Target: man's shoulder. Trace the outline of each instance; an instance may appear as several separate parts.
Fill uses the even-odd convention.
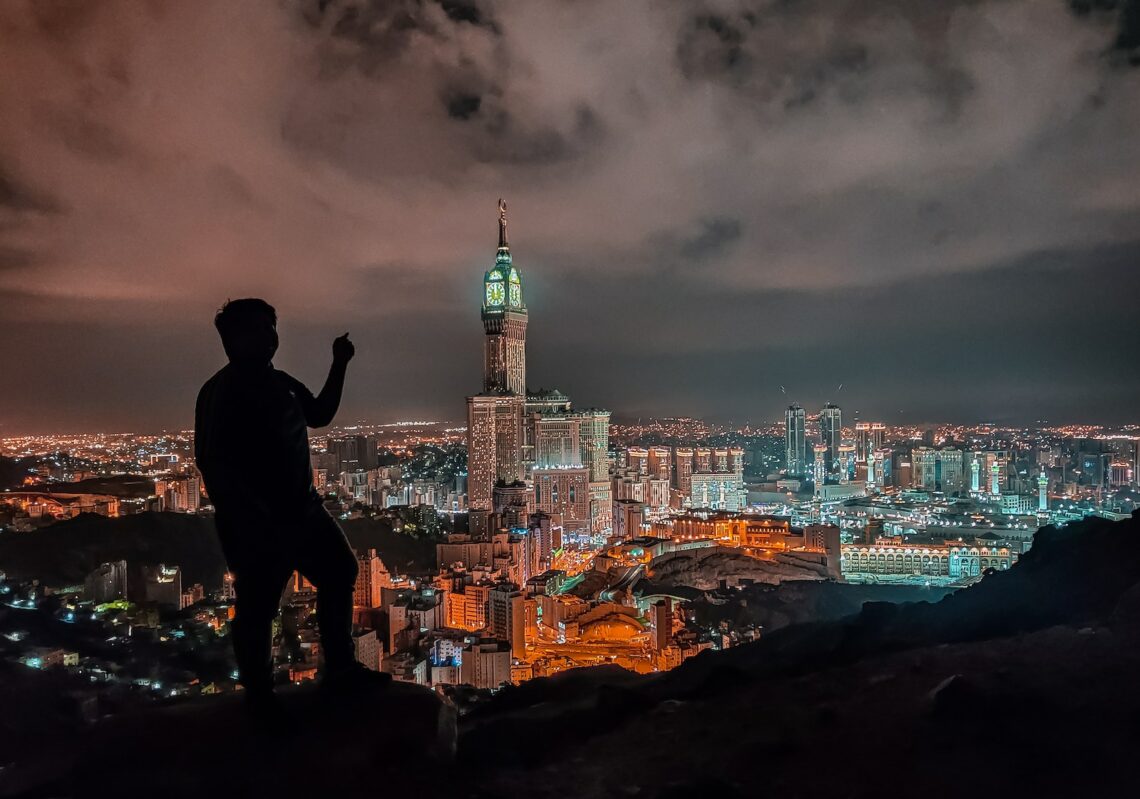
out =
[[[199,398],[206,396],[212,392],[220,384],[225,381],[227,373],[227,367],[222,367],[203,384],[198,393]]]

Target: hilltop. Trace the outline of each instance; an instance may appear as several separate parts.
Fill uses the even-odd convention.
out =
[[[867,603],[859,613],[839,620],[789,626],[758,641],[722,652],[706,652],[668,673],[641,678],[607,668],[566,674],[505,690],[464,719],[459,752],[465,763],[478,763],[495,753],[504,764],[486,795],[555,799],[573,784],[578,797],[645,797],[792,795],[805,797],[958,796],[1074,795],[1098,786],[1100,796],[1132,783],[1132,755],[1140,737],[1140,518],[1122,522],[1089,519],[1062,529],[1042,528],[1033,547],[1016,566],[933,603]],[[542,744],[501,749],[494,744],[507,736]]]
[[[1038,531],[1033,549],[1014,566],[935,602],[867,602],[859,612],[834,620],[792,625],[729,651],[703,653],[670,672],[643,677],[613,666],[576,670],[503,690],[458,720],[421,688],[402,687],[391,697],[362,697],[356,712],[325,712],[302,692],[289,699],[293,723],[268,734],[235,721],[232,698],[209,698],[104,723],[71,741],[50,774],[21,773],[22,796],[92,796],[91,774],[102,791],[120,798],[151,795],[158,784],[167,797],[195,796],[212,786],[312,789],[316,764],[336,763],[337,796],[366,798],[397,788],[427,797],[561,799],[569,795],[586,799],[785,796],[814,798],[900,796],[913,797],[1127,795],[1134,787],[1133,759],[1140,728],[1140,518],[1114,523],[1099,519]],[[146,744],[143,763],[117,772],[106,761],[159,735],[165,742]],[[807,598],[829,614],[836,598]],[[234,751],[262,752],[255,762],[231,755]],[[457,754],[449,763],[450,741],[458,738]]]

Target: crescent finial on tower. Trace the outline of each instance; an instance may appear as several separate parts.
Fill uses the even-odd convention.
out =
[[[499,219],[499,243],[498,245],[500,249],[505,249],[509,247],[507,237],[506,214],[506,203],[501,197],[498,201]]]

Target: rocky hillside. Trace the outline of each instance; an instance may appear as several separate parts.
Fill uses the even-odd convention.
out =
[[[924,601],[937,601],[952,592],[948,588],[894,585],[854,584],[825,581],[792,580],[775,585],[757,584],[738,590],[704,592],[691,601],[690,608],[699,627],[708,628],[724,623],[731,629],[759,627],[767,634],[791,625],[833,620],[858,613],[866,602],[884,602],[894,604]],[[644,593],[652,593],[656,586],[648,585]]]
[[[743,580],[774,585],[785,581],[802,580],[817,581],[823,579],[818,573],[806,567],[782,562],[761,560],[727,548],[718,547],[672,553],[653,559],[648,570],[654,583],[663,586],[687,586],[704,590],[715,588],[723,581],[734,586]]]
[[[794,796],[807,797],[938,796],[1013,796],[1130,795],[1133,789],[1132,755],[1140,739],[1140,519],[1116,523],[1097,519],[1039,532],[1033,550],[1008,572],[995,574],[936,603],[868,603],[859,614],[836,621],[790,626],[757,642],[721,653],[704,653],[671,672],[644,679],[599,669],[537,681],[503,693],[464,720],[459,755],[474,764],[494,755],[502,764],[484,796],[564,797],[568,784],[582,797]],[[507,736],[535,743],[524,747],[495,747]]]
[[[251,729],[234,711],[231,698],[210,699],[108,723],[75,740],[55,739],[36,768],[11,771],[10,796],[184,796],[249,792],[268,785],[276,793],[323,793],[363,799],[387,794],[444,797],[583,799],[786,796],[810,798],[1134,796],[1135,754],[1140,735],[1140,518],[1114,524],[1099,519],[1039,532],[1033,550],[1013,568],[936,602],[866,604],[860,612],[838,620],[794,625],[727,652],[707,652],[664,674],[643,678],[615,667],[578,670],[504,690],[459,720],[456,757],[448,762],[454,719],[426,690],[405,685],[389,697],[361,697],[351,708],[331,709],[301,691],[288,698],[291,721],[276,730]]]

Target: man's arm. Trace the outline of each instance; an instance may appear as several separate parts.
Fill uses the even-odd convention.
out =
[[[308,426],[314,428],[324,427],[331,423],[338,409],[342,397],[347,365],[356,352],[347,333],[333,341],[333,362],[324,385],[318,395],[314,397],[306,390],[298,393]]]

